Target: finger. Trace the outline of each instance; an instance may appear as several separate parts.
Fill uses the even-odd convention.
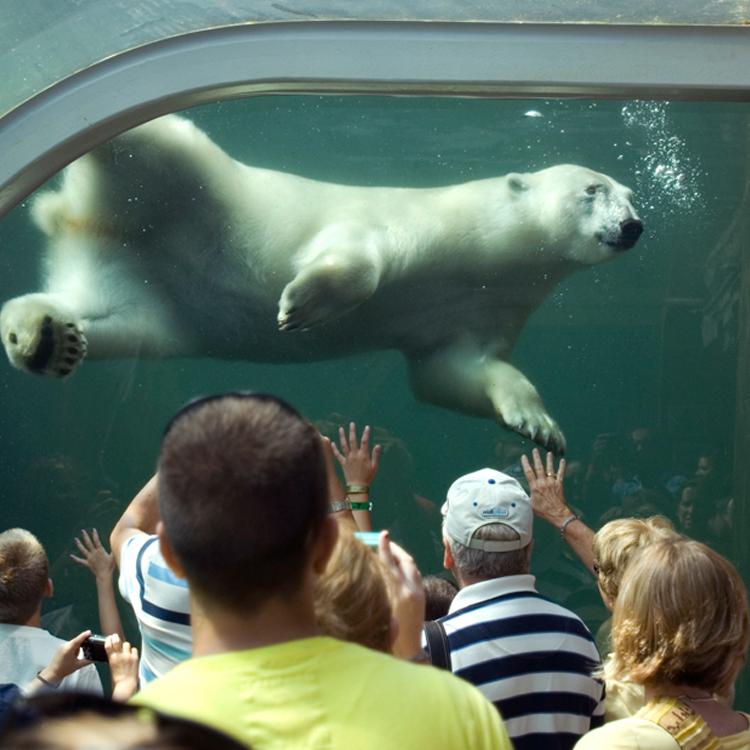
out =
[[[356,429],[356,425],[354,422],[350,422],[349,427],[349,446],[352,451],[356,451],[358,448]]]
[[[122,649],[122,644],[119,635],[115,633],[107,636],[105,640],[105,651],[108,656],[120,652]]]
[[[132,647],[131,650],[131,658],[137,661],[139,657],[139,655],[137,647]]]
[[[341,453],[336,445],[333,441],[330,441],[330,447],[333,454],[336,459],[339,463],[343,465],[346,460],[345,456]]]
[[[379,467],[380,459],[382,452],[382,448],[380,445],[376,445],[373,450],[371,459],[373,472],[377,471]]]
[[[84,528],[81,533],[83,538],[84,543],[90,550],[94,550],[94,545],[92,540],[87,531]]]
[[[397,544],[391,541],[390,546],[392,555],[396,560],[401,570],[407,579],[412,580],[421,580],[421,575],[417,565],[413,557]]]
[[[346,435],[343,426],[339,426],[339,437],[341,452],[346,455],[349,451],[349,446],[346,439]]]
[[[324,453],[329,452],[331,449],[332,441],[327,437],[321,434],[320,433],[319,438]]]
[[[557,480],[562,484],[565,474],[566,466],[566,462],[565,458],[561,458],[560,461],[557,472]]]
[[[80,539],[76,537],[74,541],[80,552],[86,557],[90,554],[90,550],[86,547]]]
[[[530,484],[537,478],[526,455],[524,453],[521,457],[521,462],[525,477]]]
[[[394,570],[398,567],[391,550],[391,546],[389,534],[387,531],[381,531],[378,546],[378,554],[381,560],[389,569]]]
[[[369,425],[366,425],[363,430],[361,439],[360,443],[360,447],[365,454],[367,454],[369,445],[370,429]]]
[[[94,528],[92,532],[95,547],[101,548],[102,544],[98,533],[98,530]]]
[[[552,454],[552,451],[547,451],[547,476],[554,476],[555,472],[555,458]]]
[[[78,557],[74,554],[70,554],[69,557],[75,562],[81,565],[88,567],[88,560]]]
[[[72,648],[76,649],[80,648],[81,644],[92,634],[92,630],[86,630],[81,633],[68,642]]]
[[[532,452],[534,467],[537,477],[540,478],[544,476],[544,469],[539,450],[535,447]]]

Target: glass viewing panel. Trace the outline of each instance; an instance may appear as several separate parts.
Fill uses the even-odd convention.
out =
[[[296,0],[293,4],[268,2],[264,0],[224,0],[217,2],[187,3],[182,0],[160,0],[156,2],[133,2],[129,0],[26,0],[22,3],[6,2],[0,15],[0,66],[6,77],[0,90],[0,115],[53,84],[114,55],[165,39],[201,30],[246,24],[327,21],[434,21],[457,22],[745,25],[750,18],[750,0],[719,0],[709,3],[704,0],[665,0],[659,4],[618,0],[578,0],[519,3],[515,0],[462,0],[381,0],[377,2],[350,0],[328,0],[324,3],[307,0]]]
[[[56,594],[45,617],[66,638],[96,620],[94,581],[69,560],[73,536],[82,528],[96,526],[105,538],[126,504],[153,471],[160,434],[170,415],[191,396],[233,388],[268,390],[284,396],[329,434],[350,420],[371,425],[385,452],[373,490],[375,528],[386,528],[415,555],[425,574],[441,570],[440,506],[450,483],[461,474],[489,465],[520,476],[518,459],[533,443],[492,421],[419,401],[413,396],[406,359],[396,348],[409,348],[416,388],[470,410],[464,389],[481,352],[498,358],[500,380],[510,394],[520,375],[501,364],[508,359],[535,387],[567,439],[567,499],[593,527],[619,516],[665,514],[685,533],[708,542],[747,570],[742,469],[733,463],[748,427],[735,419],[746,388],[748,322],[739,291],[747,272],[748,105],[742,104],[572,100],[494,100],[400,97],[273,96],[204,106],[183,113],[231,156],[256,167],[349,186],[430,188],[500,177],[450,194],[379,193],[360,204],[349,193],[306,182],[283,192],[284,178],[252,172],[264,211],[247,237],[248,266],[224,279],[230,217],[216,191],[231,189],[229,162],[210,158],[214,173],[179,176],[196,151],[163,150],[156,135],[100,148],[100,158],[114,171],[121,202],[97,213],[80,212],[85,200],[106,202],[104,186],[74,206],[39,197],[61,186],[57,177],[0,223],[0,289],[4,300],[40,290],[44,237],[33,217],[66,236],[56,263],[70,271],[97,242],[120,254],[122,265],[97,287],[124,317],[142,314],[128,299],[180,299],[167,335],[152,336],[157,311],[124,326],[129,357],[88,361],[62,382],[4,367],[0,421],[3,448],[0,463],[4,525],[34,529],[50,552]],[[336,321],[306,330],[276,332],[276,306],[264,300],[232,316],[215,289],[238,301],[280,289],[293,276],[285,248],[305,216],[316,216],[352,200],[348,220],[330,231],[345,260],[361,263],[344,288],[308,299],[300,290],[291,323],[340,314]],[[532,567],[542,592],[580,612],[595,633],[608,618],[592,579],[551,528],[538,521]],[[367,303],[368,258],[392,251],[396,242],[403,251],[381,268],[380,287]],[[188,338],[211,357],[155,359],[148,350],[183,349]],[[420,266],[410,244],[428,237],[435,257]],[[540,409],[515,402],[504,407],[534,424]],[[644,229],[639,239],[627,192],[609,181],[628,187]],[[239,216],[253,213],[248,191],[238,191]],[[147,247],[168,261],[151,267],[138,250]],[[586,262],[560,264],[560,256],[578,253]],[[531,173],[559,164],[576,165],[539,176]],[[613,217],[627,225],[624,240],[612,226]],[[329,241],[325,238],[309,251],[308,264]],[[374,302],[391,285],[387,305]],[[264,236],[265,257],[254,243]]]

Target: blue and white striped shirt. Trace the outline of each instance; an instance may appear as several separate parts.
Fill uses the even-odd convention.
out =
[[[124,599],[130,603],[137,618],[142,639],[139,675],[142,686],[166,673],[177,664],[190,656],[192,647],[192,632],[190,624],[188,583],[173,574],[162,557],[157,536],[139,533],[128,538],[121,548],[119,588]]]
[[[477,686],[499,710],[516,750],[569,750],[586,731],[602,724],[604,713],[604,684],[591,675],[602,664],[593,638],[585,625],[577,615],[536,592],[534,575],[516,575],[480,582],[461,589],[453,601],[448,615],[441,619],[448,638],[453,672]]]

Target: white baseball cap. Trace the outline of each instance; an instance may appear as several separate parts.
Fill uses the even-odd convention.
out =
[[[525,547],[532,541],[533,512],[528,495],[516,479],[496,470],[485,468],[458,478],[449,488],[446,501],[441,508],[445,521],[444,529],[449,538],[469,548],[492,552],[512,551]],[[508,541],[492,541],[473,538],[477,531],[484,526],[498,523],[508,526],[518,533],[520,539]]]

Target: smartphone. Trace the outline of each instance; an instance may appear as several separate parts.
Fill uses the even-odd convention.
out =
[[[355,537],[361,540],[366,546],[377,548],[379,544],[380,535],[379,531],[359,531],[355,533]]]
[[[106,637],[102,635],[91,635],[82,643],[79,656],[81,658],[92,661],[106,662],[108,660],[105,648],[105,643]]]

